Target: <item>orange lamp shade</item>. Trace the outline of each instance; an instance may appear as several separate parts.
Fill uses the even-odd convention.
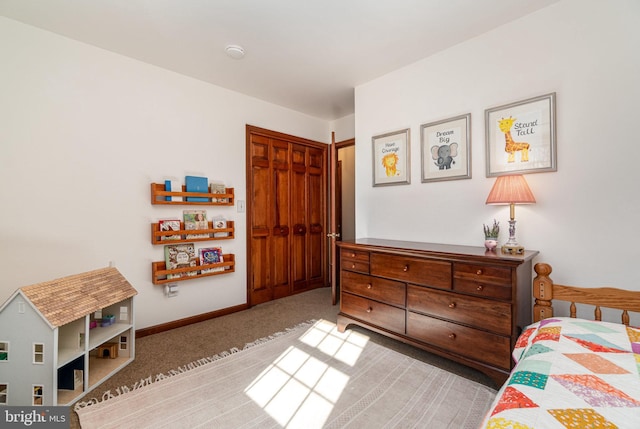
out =
[[[493,186],[486,200],[486,204],[531,204],[536,203],[535,198],[528,185],[523,175],[507,175],[503,176],[499,176]]]

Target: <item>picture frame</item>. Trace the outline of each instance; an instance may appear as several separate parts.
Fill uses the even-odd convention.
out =
[[[373,159],[373,186],[401,185],[410,183],[410,128],[400,130],[372,137]]]
[[[486,153],[486,176],[491,177],[510,174],[521,174],[557,171],[556,136],[556,92],[492,108],[485,110]]]
[[[420,129],[421,139],[421,157],[422,183],[448,180],[471,179],[471,146],[470,131],[471,113],[421,125]]]

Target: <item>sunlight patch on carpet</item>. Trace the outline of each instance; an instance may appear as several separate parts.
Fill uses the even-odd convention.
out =
[[[349,365],[354,366],[369,340],[368,336],[361,334],[357,332],[348,330],[343,333],[339,333],[335,324],[325,320],[320,320],[310,329],[300,337],[300,341],[313,347],[324,353]]]
[[[285,427],[290,424],[297,426],[296,422],[309,424],[314,421],[313,427],[322,427],[330,415],[333,408],[340,397],[349,380],[349,376],[294,346],[286,350],[253,381],[245,391],[251,399],[281,425]],[[342,362],[354,366],[368,341],[368,337],[353,331],[339,334],[334,323],[321,320],[303,334],[298,340]]]

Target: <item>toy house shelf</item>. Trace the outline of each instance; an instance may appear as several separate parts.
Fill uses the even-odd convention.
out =
[[[166,269],[166,264],[164,261],[158,262],[152,262],[152,281],[156,285],[200,278],[231,273],[235,271],[235,254],[222,254],[224,262],[197,266],[195,267],[188,267],[169,270]],[[168,279],[167,276],[171,274],[177,274],[192,273],[195,272],[195,275],[186,275],[182,277]],[[202,273],[201,269],[212,269],[215,268],[224,268],[224,270],[212,272]]]
[[[164,184],[151,183],[151,204],[158,205],[207,205],[230,206],[234,206],[234,188],[226,188],[226,194],[202,193],[186,192],[186,187],[182,185],[183,192],[174,192],[166,191]],[[207,199],[207,201],[187,201],[187,197],[203,197]],[[182,197],[183,201],[167,201],[165,197]],[[226,201],[217,201],[220,199],[226,199]]]
[[[132,323],[119,321],[103,326],[100,319],[96,320],[94,312],[63,326],[59,329],[58,360],[57,368],[58,378],[57,404],[69,404],[80,396],[93,388],[134,360],[133,348],[134,328]],[[128,298],[113,305],[101,309],[103,315],[114,314],[131,316],[133,308],[132,298]],[[74,374],[79,370],[88,374],[82,386],[73,386]],[[112,351],[106,356],[100,353],[101,347],[112,344],[117,351]],[[126,312],[122,313],[124,307]]]
[[[81,356],[85,353],[85,343],[83,339],[85,327],[84,317],[59,327],[58,360],[58,368]]]
[[[189,242],[235,239],[234,231],[235,232],[233,221],[226,221],[227,227],[225,228],[213,228],[213,222],[209,221],[209,228],[201,230],[184,230],[184,222],[180,222],[181,225],[180,230],[174,231],[160,231],[158,223],[151,223],[151,242],[153,245],[182,243]],[[202,238],[193,238],[187,239],[186,236],[194,234],[206,234],[209,236]],[[181,238],[180,239],[162,240],[162,236],[177,236],[178,234]],[[218,233],[228,233],[228,236],[219,237],[213,236]]]
[[[133,361],[135,357],[134,297],[138,292],[115,267],[108,267],[18,288],[0,309],[0,348],[5,350],[5,358],[0,364],[2,368],[2,384],[12,386],[3,396],[3,405],[13,406],[36,405],[53,406],[70,405]]]

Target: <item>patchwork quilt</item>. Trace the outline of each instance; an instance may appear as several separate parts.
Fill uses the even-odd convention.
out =
[[[543,320],[527,327],[519,338],[513,352],[516,365],[507,381],[500,390],[481,427],[488,429],[508,428],[513,429],[541,428],[545,429],[584,428],[640,428],[640,328],[627,327],[621,324],[558,317]]]

